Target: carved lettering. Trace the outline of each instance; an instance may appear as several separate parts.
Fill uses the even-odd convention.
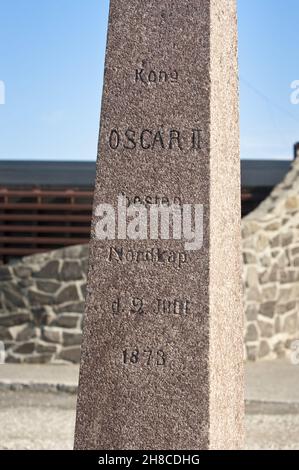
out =
[[[123,192],[122,193],[123,197],[127,198],[126,199],[126,204],[128,208],[133,205],[143,204],[146,208],[148,208],[152,205],[160,205],[168,207],[172,205],[173,204],[177,205],[182,206],[182,201],[180,197],[178,196],[173,197],[173,198],[165,196],[155,195],[151,195],[141,196],[137,195],[130,197]]]
[[[164,366],[166,365],[166,355],[164,350],[160,349],[156,350],[151,347],[140,349],[141,348],[128,349],[124,349],[122,353],[122,358],[123,364],[127,365],[131,365]]]
[[[112,129],[112,130],[109,137],[109,146],[114,150],[116,150],[118,148],[120,141],[120,137],[118,132],[116,129]]]
[[[112,128],[108,137],[108,144],[111,150],[126,149],[124,150],[133,151],[138,148],[149,151],[150,150],[181,150],[188,149],[199,150],[201,149],[202,131],[195,128],[189,131],[176,129],[147,129],[137,130],[130,128],[123,130]]]
[[[125,133],[125,136],[127,140],[124,145],[124,148],[130,150],[132,150],[136,148],[136,143],[134,139],[135,139],[135,131],[131,129],[127,129]]]
[[[146,301],[145,299],[138,297],[134,297],[132,298],[117,298],[112,304],[111,309],[113,317],[117,319],[127,315],[131,318],[132,316],[136,317],[137,316],[142,317],[150,315],[168,317],[175,316],[183,318],[192,317],[192,304],[190,300],[185,298],[181,299],[181,298],[162,299],[160,298]]]
[[[134,79],[135,83],[151,84],[172,83],[177,83],[179,79],[179,75],[177,70],[168,71],[162,70],[154,70],[154,69],[147,71],[143,68],[139,68],[135,70]]]
[[[120,263],[149,263],[165,265],[172,265],[176,266],[181,269],[189,260],[189,252],[180,251],[164,250],[160,248],[154,248],[146,250],[138,250],[125,248],[121,247],[114,246],[109,248],[108,253],[107,259],[109,262]]]

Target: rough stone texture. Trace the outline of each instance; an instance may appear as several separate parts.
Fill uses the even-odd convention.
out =
[[[0,341],[4,341],[7,362],[25,363],[63,362],[79,362],[80,352],[81,333],[84,298],[83,294],[86,284],[86,273],[88,250],[88,246],[76,246],[44,254],[27,257],[18,263],[0,267]],[[65,346],[77,346],[70,350]]]
[[[244,333],[245,345],[244,357],[248,360],[269,359],[289,355],[292,340],[299,337],[299,315],[298,311],[299,293],[298,269],[299,249],[299,206],[296,210],[294,194],[296,194],[299,176],[299,160],[295,160],[292,169],[283,182],[277,186],[267,200],[242,221],[243,247],[243,278],[245,313],[245,329]],[[84,306],[88,253],[88,245],[54,251],[50,253],[25,258],[17,264],[0,267],[0,341],[4,341],[8,355],[12,353],[14,346],[34,338],[43,337],[48,341],[61,345],[63,328],[81,329]],[[69,302],[62,304],[56,304],[57,294],[65,291],[70,285],[75,296],[67,295]],[[77,281],[63,281],[66,275],[60,275],[66,260],[68,276]],[[74,275],[69,274],[69,267],[72,262],[75,268]],[[58,356],[54,354],[48,359],[55,362]],[[46,279],[49,272],[57,277]],[[78,263],[81,268],[80,280],[78,273]],[[266,240],[262,248],[259,240]],[[83,300],[76,300],[80,292]],[[22,356],[18,356],[15,360],[22,361]],[[52,265],[52,259],[59,262]],[[40,295],[38,304],[36,301],[38,294]],[[291,204],[292,212],[287,209]],[[28,285],[21,284],[26,280]],[[50,269],[46,266],[50,263]]]
[[[298,265],[299,243],[299,199],[298,195],[299,169],[299,158],[297,157],[285,179],[273,190],[271,194],[258,208],[243,219],[243,253],[244,267],[243,271],[244,291],[244,296],[248,326],[246,332],[245,357],[251,360],[281,357],[287,354],[293,339],[298,339],[299,333],[299,276]]]
[[[109,248],[115,244],[124,249],[149,250],[153,247],[184,252],[184,243],[180,241],[97,241],[94,234],[97,217],[93,216],[87,307],[85,316],[75,445],[77,449],[182,449],[238,448],[242,445],[243,397],[242,362],[242,316],[240,254],[240,201],[237,80],[236,15],[234,0],[148,0],[111,0],[111,4],[99,151],[100,157],[96,180],[95,207],[100,203],[116,204],[118,195],[123,191],[129,198],[162,195],[172,200],[180,196],[182,203],[204,204],[204,247],[188,253],[188,261],[182,266],[143,261],[137,263],[109,261]],[[143,130],[162,130],[165,141],[165,149],[160,142],[148,149],[122,140],[127,128],[133,130],[136,140]],[[157,314],[154,310],[159,299],[189,301],[191,306],[190,315]],[[190,148],[189,137],[193,129],[201,129],[201,147]],[[178,129],[182,137],[181,146],[168,144],[170,129]],[[159,82],[160,70],[168,73],[177,70],[178,79]],[[109,138],[114,128],[120,133],[122,141],[117,149]],[[146,82],[136,81],[137,68],[145,69]],[[136,312],[135,298],[143,300],[144,315]],[[140,352],[137,362],[126,359],[137,347]],[[119,300],[121,307],[119,315],[115,316],[111,307]],[[150,358],[146,356],[148,348],[153,352]]]

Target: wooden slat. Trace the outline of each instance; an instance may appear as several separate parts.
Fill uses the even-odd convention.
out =
[[[18,248],[20,247],[14,248],[8,248],[0,247],[0,256],[22,256],[31,255],[37,253],[43,253],[49,251],[47,248]]]
[[[21,210],[19,211],[28,210],[43,210],[43,211],[47,210],[54,211],[52,210],[59,211],[92,211],[92,204],[79,203],[73,204],[68,204],[62,203],[64,204],[58,203],[0,203],[0,210]]]
[[[71,190],[42,190],[12,190],[0,189],[0,197],[42,197],[63,197],[67,198],[74,197],[80,197],[93,198],[93,191]]]
[[[253,195],[249,193],[242,193],[241,198],[242,202],[249,201],[253,199]]]
[[[89,189],[78,189],[74,188],[64,189],[58,187],[54,189],[32,187],[22,189],[0,188],[0,234],[0,256],[5,263],[9,258],[46,252],[52,249],[68,246],[88,243],[90,231],[92,209],[93,191]],[[31,222],[27,226],[26,222]]]
[[[27,225],[0,225],[0,232],[4,232],[17,233],[21,232],[24,233],[31,233],[29,232],[36,233],[83,233],[90,234],[90,226],[73,227],[75,226],[52,226],[54,225],[49,226]]]
[[[91,210],[90,215],[86,215],[64,214],[65,215],[59,214],[12,214],[0,213],[0,221],[9,221],[22,222],[26,221],[41,222],[63,222],[70,223],[74,222],[83,223],[90,223],[91,219]]]
[[[21,237],[9,236],[2,236],[0,239],[0,243],[9,245],[14,244],[25,244],[48,245],[69,245],[85,243],[87,238],[78,238],[56,237],[36,237],[38,236],[30,237],[25,237],[19,236]]]
[[[23,256],[30,255],[38,253],[44,253],[49,251],[49,249],[44,247],[45,248],[18,248],[20,247],[14,248],[8,248],[0,247],[0,256]],[[87,244],[86,239],[83,244]]]

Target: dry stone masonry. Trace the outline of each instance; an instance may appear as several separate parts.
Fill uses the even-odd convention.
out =
[[[254,211],[243,220],[243,252],[244,268],[243,272],[246,315],[246,330],[245,334],[246,356],[249,360],[255,360],[259,358],[272,358],[284,356],[290,349],[292,341],[299,338],[299,189],[299,158],[294,161],[292,168],[283,181],[276,187],[268,198]]]
[[[64,249],[45,254],[28,257],[19,263],[0,267],[0,341],[5,342],[6,356],[6,361],[20,363],[69,362],[79,362],[82,324],[82,316],[84,309],[88,249],[88,245],[83,245]]]

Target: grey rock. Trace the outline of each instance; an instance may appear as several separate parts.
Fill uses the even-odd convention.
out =
[[[63,266],[61,270],[60,277],[63,281],[67,281],[78,280],[82,279],[83,275],[81,266],[78,261],[64,261]]]
[[[247,301],[249,302],[251,301],[256,302],[260,302],[262,301],[262,297],[261,292],[258,286],[256,286],[248,288],[247,293]]]
[[[259,273],[259,281],[261,284],[265,284],[269,282],[275,282],[278,280],[279,268],[277,264],[276,264],[261,273]]]
[[[62,285],[58,282],[47,280],[48,281],[40,280],[36,282],[36,285],[37,289],[43,292],[53,294],[58,291],[58,290],[61,286]]]
[[[48,312],[45,306],[35,306],[31,308],[32,315],[34,323],[34,324],[38,326],[47,324],[47,320]]]
[[[66,346],[81,345],[82,338],[82,334],[80,330],[75,330],[73,331],[64,331],[63,334],[63,344]]]
[[[18,280],[17,285],[20,290],[25,289],[29,287],[34,286],[34,283],[32,279],[28,278],[29,279],[24,279]]]
[[[275,258],[281,253],[281,250],[279,249],[274,249],[276,250],[272,250],[271,253],[272,257]]]
[[[11,313],[0,314],[0,325],[8,327],[18,325],[29,322],[31,318],[31,316],[29,312],[14,312],[16,313],[11,312]]]
[[[275,321],[275,334],[277,334],[281,332],[281,318],[278,316],[276,316]]]
[[[80,346],[75,346],[73,347],[67,347],[62,349],[58,356],[58,358],[74,363],[79,363],[80,361],[80,355],[81,353]]]
[[[33,323],[31,323],[27,325],[17,334],[16,339],[17,341],[24,342],[29,340],[38,336],[38,331],[36,327],[35,327]]]
[[[81,266],[82,272],[86,275],[87,275],[88,269],[88,265],[89,261],[88,258],[84,258],[86,259],[82,259],[81,262]]]
[[[281,234],[281,244],[284,248],[285,247],[291,244],[293,240],[293,237],[292,233],[288,233]]]
[[[277,302],[282,303],[287,302],[293,295],[293,289],[291,286],[289,287],[285,285],[281,286],[278,287],[280,287],[279,291],[278,300]]]
[[[72,285],[65,287],[58,295],[56,301],[59,304],[61,304],[73,302],[80,300],[78,293],[78,291],[76,285]]]
[[[88,258],[89,254],[89,244],[85,243],[87,244],[81,245],[80,258]]]
[[[80,288],[82,296],[85,300],[86,297],[87,291],[87,284],[85,283],[81,285]]]
[[[44,354],[45,353],[52,354],[56,353],[58,349],[58,345],[45,342],[38,342],[36,346],[36,352]]]
[[[274,350],[278,357],[278,358],[282,358],[285,357],[286,353],[284,342],[280,341],[274,346]]]
[[[21,354],[31,354],[35,351],[35,347],[36,345],[34,341],[27,341],[29,342],[22,343],[18,345],[14,348],[14,353]]]
[[[17,264],[13,269],[15,275],[20,278],[27,278],[31,276],[32,274],[32,268],[24,264]]]
[[[257,319],[258,313],[258,308],[256,304],[248,304],[246,308],[246,317],[247,321],[254,321]]]
[[[282,284],[288,283],[292,283],[299,280],[299,274],[298,270],[286,269],[284,270],[282,270],[280,274],[280,279]]]
[[[45,326],[50,324],[56,316],[49,308],[50,307],[46,306],[44,307],[32,307],[32,313],[34,321],[34,323],[38,326]]]
[[[267,268],[271,266],[272,260],[270,256],[268,255],[264,255],[261,259],[260,261],[262,266]]]
[[[0,266],[0,282],[4,281],[8,281],[12,279],[12,277],[10,269],[8,266]]]
[[[261,303],[260,310],[260,314],[267,317],[272,318],[274,317],[275,312],[276,302],[274,301],[269,301],[262,304]]]
[[[246,334],[245,338],[245,342],[252,342],[258,340],[258,331],[256,325],[252,323],[248,325]]]
[[[259,352],[258,354],[260,358],[263,358],[269,355],[271,350],[270,351],[270,347],[267,341],[263,340],[264,341],[261,341],[259,348]]]
[[[22,308],[26,307],[26,303],[22,294],[16,285],[11,283],[10,284],[6,283],[6,284],[2,286],[1,290],[4,297],[5,304],[10,308],[13,307]]]
[[[83,245],[76,245],[57,250],[52,254],[53,259],[65,259],[76,260],[87,257],[89,251],[89,247],[88,243]]]
[[[59,267],[60,265],[58,260],[50,260],[43,268],[38,271],[33,273],[33,277],[37,278],[50,279],[58,279],[59,275]]]
[[[276,264],[272,267],[269,278],[269,282],[276,282],[278,280],[279,272],[280,272],[279,268],[277,264]]]
[[[51,362],[53,357],[53,354],[45,353],[43,354],[35,354],[31,356],[24,356],[22,363],[23,362],[29,364],[43,364]]]
[[[261,335],[261,337],[265,338],[265,337],[269,338],[273,336],[274,334],[274,324],[270,322],[259,320],[258,323],[259,330]]]
[[[272,248],[276,248],[280,246],[281,244],[281,239],[280,235],[277,235],[270,240],[270,245]]]
[[[277,295],[278,291],[276,284],[271,284],[269,285],[265,285],[267,286],[263,287],[262,292],[263,300],[266,301],[276,300]]]
[[[264,284],[268,282],[269,282],[269,278],[270,274],[269,273],[269,269],[265,270],[263,272],[259,273],[259,282],[260,284]]]
[[[265,227],[266,232],[267,231],[275,231],[279,230],[279,229],[281,225],[280,221],[275,221],[270,223]]]
[[[62,343],[62,333],[60,329],[47,326],[42,328],[42,337],[45,341],[58,344]]]
[[[248,360],[251,361],[256,361],[258,357],[258,345],[246,345],[246,355]]]
[[[23,362],[23,360],[22,356],[18,356],[12,353],[13,352],[8,352],[6,356],[5,361],[6,363],[19,364]]]
[[[275,312],[279,315],[280,315],[286,312],[287,311],[287,307],[286,304],[279,304],[275,306]]]
[[[55,299],[52,295],[39,292],[35,290],[30,289],[28,292],[28,298],[31,305],[36,306],[49,305],[53,304]]]
[[[0,326],[0,341],[12,340],[13,338],[12,334],[11,333],[8,328],[6,328],[2,326]]]
[[[297,247],[295,247],[291,249],[291,254],[294,256],[299,255],[299,246]],[[299,229],[299,226],[298,227]]]
[[[84,313],[85,303],[84,301],[81,301],[77,302],[71,302],[70,304],[62,306],[55,306],[54,309],[55,313],[59,314],[60,313],[70,312],[73,313]]]
[[[61,327],[70,328],[75,328],[78,326],[81,316],[80,314],[72,313],[62,313],[57,316],[52,323],[52,325]]]
[[[297,312],[287,315],[287,316],[284,321],[283,326],[283,331],[288,333],[291,334],[295,334],[299,332],[298,324],[298,316]]]

